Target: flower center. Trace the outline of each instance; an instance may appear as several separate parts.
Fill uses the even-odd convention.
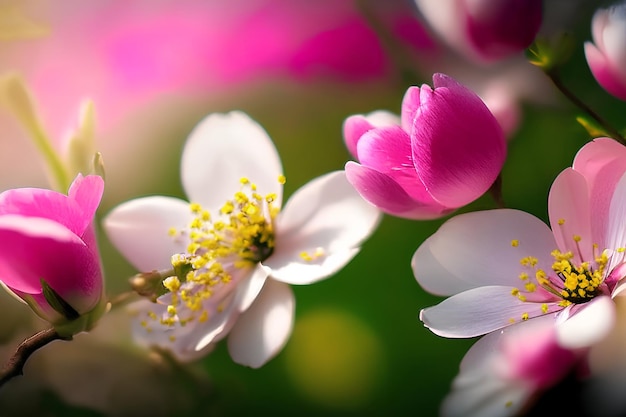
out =
[[[170,236],[188,239],[187,253],[172,256],[173,274],[162,281],[167,293],[158,298],[158,303],[167,305],[167,312],[161,317],[153,317],[165,326],[184,325],[195,320],[203,322],[209,319],[211,315],[222,312],[228,305],[232,299],[233,292],[240,280],[247,276],[247,271],[254,265],[265,260],[272,254],[275,245],[274,220],[281,208],[276,204],[276,195],[272,193],[262,196],[257,191],[257,185],[242,177],[240,190],[220,208],[216,218],[199,204],[191,202],[190,207],[194,217],[187,230],[179,231],[171,228]],[[284,185],[285,177],[279,176],[279,182]]]

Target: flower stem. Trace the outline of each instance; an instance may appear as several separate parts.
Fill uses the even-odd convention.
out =
[[[71,340],[71,338],[64,337],[58,334],[54,328],[43,330],[24,340],[17,348],[15,352],[8,361],[0,373],[0,387],[13,378],[17,376],[23,375],[23,368],[26,362],[33,353],[39,349],[55,340]]]
[[[565,97],[595,120],[606,132],[609,136],[623,144],[626,145],[626,139],[613,127],[603,118],[580,99],[570,90],[564,85],[555,69],[545,71],[545,72],[552,82]]]

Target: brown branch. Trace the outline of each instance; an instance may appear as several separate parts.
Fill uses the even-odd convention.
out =
[[[5,365],[0,374],[0,387],[13,378],[17,376],[23,375],[23,368],[26,362],[33,353],[39,349],[55,340],[71,340],[71,338],[60,336],[53,327],[49,329],[43,330],[24,340],[17,348],[15,352]]]

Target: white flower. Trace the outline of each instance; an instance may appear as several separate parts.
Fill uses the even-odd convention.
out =
[[[327,278],[344,266],[359,252],[359,246],[375,229],[381,216],[379,211],[361,198],[347,181],[342,170],[316,178],[295,192],[281,211],[283,176],[281,162],[272,141],[262,127],[241,112],[209,115],[193,130],[184,148],[181,165],[182,184],[191,204],[177,198],[158,196],[135,199],[118,206],[105,219],[104,226],[113,244],[139,271],[170,270],[163,282],[167,292],[154,303],[143,301],[135,305],[135,335],[141,343],[169,349],[181,360],[192,360],[210,351],[216,342],[228,336],[228,348],[234,362],[259,368],[280,351],[291,334],[295,301],[289,284],[308,284]]]

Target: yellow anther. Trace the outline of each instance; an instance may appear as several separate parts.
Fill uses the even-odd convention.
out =
[[[565,223],[565,219],[562,218],[558,220],[558,225],[563,225]]]
[[[180,281],[178,277],[174,276],[170,276],[163,280],[163,285],[168,291],[173,292],[177,292],[180,288]]]
[[[247,177],[243,177],[241,178],[240,179],[240,183],[243,185],[245,185],[249,183],[250,182],[248,178]]]
[[[175,316],[177,312],[175,307],[172,305],[168,305],[167,308],[167,312],[169,316]]]
[[[524,272],[520,273],[518,277],[519,277],[520,280],[524,281],[529,279],[529,277],[528,273]]]
[[[544,302],[541,306],[541,309],[542,313],[546,314],[548,311],[548,305],[545,303]]]
[[[520,291],[518,288],[513,288],[511,291],[511,295],[516,296],[518,296]]]
[[[574,241],[576,242],[580,242],[582,238],[580,238],[582,237],[578,235],[574,235],[573,238]]]
[[[286,182],[286,177],[283,175],[279,175],[278,180],[278,182],[282,185],[284,185]]]
[[[529,319],[529,314],[527,313],[523,313],[521,316],[522,320],[525,321]]]
[[[514,247],[518,247],[519,245],[519,240],[515,239],[511,241],[511,246]]]
[[[169,227],[168,234],[170,236],[175,236],[177,233],[177,229],[173,227],[171,227],[170,229]]]

